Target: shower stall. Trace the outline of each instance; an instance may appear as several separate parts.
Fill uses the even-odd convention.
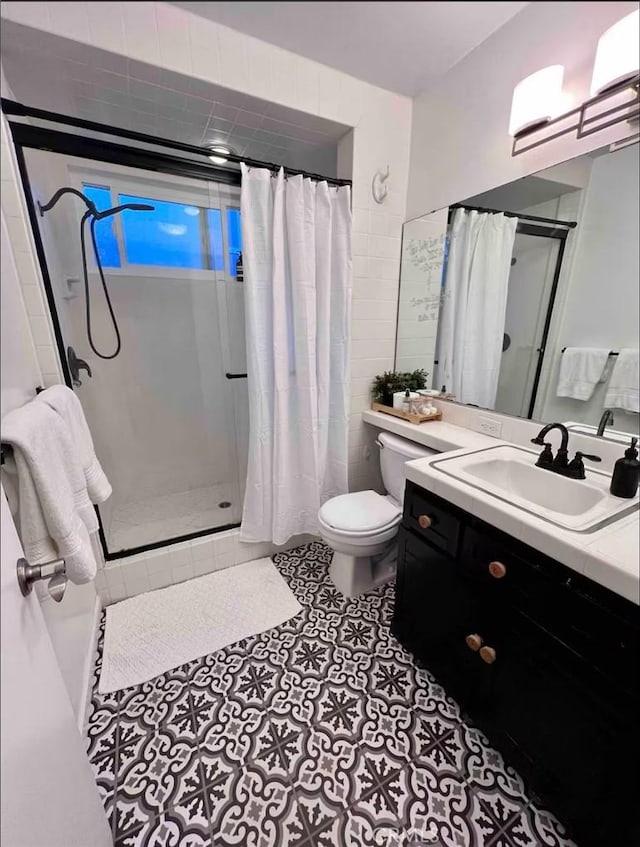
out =
[[[101,538],[107,560],[239,525],[246,472],[248,436],[248,406],[244,330],[243,282],[235,277],[241,246],[239,174],[222,171],[218,180],[210,168],[188,164],[181,167],[135,149],[116,155],[115,145],[53,132],[45,145],[42,130],[23,129],[20,162],[55,332],[66,381],[78,394],[93,436],[96,452],[113,487],[113,496],[100,509]],[[90,237],[87,241],[86,297],[79,227],[88,205],[76,194],[80,193],[99,211],[94,223],[96,258]],[[74,188],[42,215],[40,209],[64,186]],[[118,206],[130,206],[104,218],[100,213]]]

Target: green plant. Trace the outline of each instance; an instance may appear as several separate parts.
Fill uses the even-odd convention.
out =
[[[388,405],[392,405],[392,397],[395,392],[406,390],[414,391],[425,388],[427,383],[428,373],[423,369],[419,369],[412,372],[401,372],[389,371],[375,377],[373,383],[372,390],[373,396],[375,401]]]

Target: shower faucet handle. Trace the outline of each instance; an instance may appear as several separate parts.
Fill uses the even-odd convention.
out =
[[[74,386],[78,387],[82,385],[80,378],[80,371],[85,370],[89,378],[92,378],[92,372],[88,363],[77,356],[73,347],[69,346],[67,349],[67,358],[70,372]]]

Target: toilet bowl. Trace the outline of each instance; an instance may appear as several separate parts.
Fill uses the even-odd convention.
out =
[[[396,537],[401,519],[405,484],[404,465],[407,461],[432,455],[438,452],[388,433],[380,433],[378,441],[382,479],[387,494],[383,495],[371,490],[350,493],[331,498],[320,509],[318,514],[319,534],[326,544],[334,550],[330,570],[330,576],[335,586],[346,596],[355,596],[390,580],[395,574],[397,544]]]

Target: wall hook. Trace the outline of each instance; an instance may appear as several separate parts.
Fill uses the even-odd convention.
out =
[[[386,171],[378,170],[374,176],[372,182],[372,191],[373,197],[376,203],[381,204],[384,202],[388,194],[389,187],[387,183],[390,173],[389,165],[386,166]]]

